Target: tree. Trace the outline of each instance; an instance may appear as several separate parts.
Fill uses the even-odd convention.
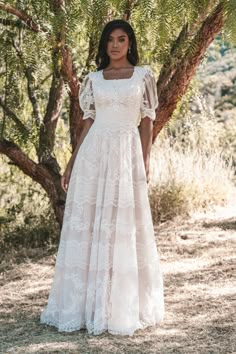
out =
[[[57,124],[63,113],[68,113],[71,145],[73,151],[83,126],[78,98],[81,79],[90,70],[95,68],[94,62],[100,31],[106,22],[114,18],[123,18],[131,23],[135,29],[140,45],[141,63],[150,63],[161,71],[157,83],[159,105],[156,113],[158,118],[154,124],[153,143],[163,127],[168,121],[188,87],[190,82],[203,58],[209,45],[221,31],[235,42],[235,0],[203,0],[196,2],[192,0],[167,0],[152,1],[148,0],[100,0],[94,1],[80,0],[8,0],[0,3],[0,36],[1,40],[0,105],[2,113],[0,144],[0,152],[4,154],[26,174],[41,185],[46,191],[52,203],[58,222],[62,223],[65,195],[60,186],[60,167],[54,151]]]

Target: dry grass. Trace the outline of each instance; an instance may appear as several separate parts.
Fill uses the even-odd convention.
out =
[[[169,136],[159,138],[152,148],[150,172],[151,170],[151,180],[149,186],[150,201],[152,209],[153,221],[157,223],[170,220],[177,216],[187,216],[199,210],[208,210],[217,206],[225,206],[232,202],[236,198],[235,177],[235,170],[230,161],[224,159],[222,150],[218,146],[211,148],[207,145],[211,143],[209,139],[202,143],[198,141],[198,131],[196,127],[193,127],[192,137],[188,134],[187,139],[182,132],[182,138],[186,140],[186,146],[180,142],[181,136],[175,141]]]
[[[52,278],[55,261],[55,254],[49,252],[45,257],[45,250],[40,249],[32,251],[28,250],[28,260],[24,257],[24,262],[6,267],[1,277],[1,333],[0,337],[1,353],[69,353],[73,354],[78,353],[157,353],[166,354],[171,353],[190,354],[194,353],[215,354],[219,353],[226,354],[236,352],[235,314],[236,304],[235,290],[236,286],[236,273],[235,268],[236,260],[235,249],[236,219],[231,217],[215,218],[193,219],[183,222],[183,220],[163,224],[157,228],[158,242],[164,272],[165,288],[166,315],[163,324],[159,327],[139,331],[132,337],[113,336],[106,333],[100,336],[92,336],[83,331],[71,333],[59,333],[53,328],[39,324],[39,314],[46,302],[49,289]]]

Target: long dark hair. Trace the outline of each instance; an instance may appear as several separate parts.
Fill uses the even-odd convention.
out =
[[[127,57],[128,61],[133,65],[136,66],[139,60],[139,58],[137,48],[137,44],[135,34],[133,29],[129,23],[123,20],[115,20],[108,22],[105,26],[102,32],[99,44],[97,56],[96,54],[96,59],[97,71],[101,70],[105,68],[109,65],[109,61],[110,61],[109,57],[107,54],[107,45],[109,37],[112,31],[116,29],[122,29],[128,36],[130,43],[130,54],[128,50]]]

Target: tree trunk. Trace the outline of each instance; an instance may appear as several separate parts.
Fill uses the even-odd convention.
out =
[[[76,148],[78,138],[82,130],[83,123],[80,118],[82,113],[79,104],[79,92],[80,84],[73,63],[70,50],[67,46],[62,49],[62,57],[63,59],[62,64],[61,73],[66,83],[68,84],[69,88],[70,108],[69,113],[70,131],[70,135],[72,150]]]
[[[56,44],[53,55],[54,61],[54,71],[47,109],[42,126],[40,130],[40,146],[38,152],[40,162],[38,164],[33,161],[14,143],[3,139],[0,143],[0,152],[7,156],[26,174],[41,185],[47,193],[51,201],[57,219],[60,225],[62,224],[65,199],[65,194],[61,188],[59,168],[55,159],[52,154],[53,149],[56,125],[61,109],[63,84],[58,71],[60,64],[58,53],[61,51],[62,55],[62,62],[61,73],[64,79],[68,84],[69,88],[70,106],[70,130],[72,150],[76,146],[78,137],[82,129],[83,123],[80,118],[81,114],[78,97],[80,85],[73,62],[70,50],[65,43],[65,27],[64,24],[56,36]],[[176,107],[177,103],[186,92],[190,82],[209,45],[223,27],[223,4],[221,1],[212,13],[205,20],[187,50],[184,45],[184,50],[171,50],[171,56],[177,58],[177,65],[172,65],[176,60],[170,61],[170,65],[166,64],[161,72],[157,85],[159,100],[159,105],[157,111],[157,120],[154,122],[153,143],[163,127],[170,119]],[[27,25],[28,28],[35,32],[47,32],[44,28],[35,23],[32,18],[25,13],[18,10],[9,5],[4,4],[0,1],[0,9],[5,11],[14,15]],[[51,0],[50,4],[56,17],[60,12],[63,18],[64,0]],[[21,124],[17,116],[9,110],[8,113],[20,129],[25,129]],[[184,27],[180,34],[178,40],[183,41],[187,35],[188,28]],[[128,19],[133,6],[135,6],[135,2],[127,2],[130,6],[127,8],[126,17]],[[4,102],[0,99],[0,106],[5,110],[9,109],[4,106]],[[32,96],[31,94],[31,103],[35,104]]]
[[[180,98],[186,93],[190,82],[194,75],[208,47],[223,27],[223,6],[221,2],[213,12],[213,13],[206,18],[194,39],[191,46],[181,61],[178,65],[174,74],[164,88],[162,82],[166,79],[161,78],[162,81],[157,83],[157,88],[159,96],[159,105],[156,112],[157,118],[154,123],[153,138],[153,143],[164,126],[170,119]]]
[[[0,141],[0,153],[4,154],[24,173],[30,177],[36,182],[40,184],[46,192],[50,199],[57,220],[60,226],[62,225],[64,209],[65,199],[65,193],[62,189],[60,185],[60,174],[55,172],[52,167],[40,163],[38,164],[29,158],[15,143],[8,141],[4,139]]]
[[[43,122],[40,128],[39,141],[39,145],[38,152],[39,162],[49,165],[53,165],[55,170],[58,171],[60,170],[59,166],[56,160],[52,155],[54,147],[55,137],[55,133],[58,121],[61,111],[63,99],[63,81],[61,77],[57,77],[54,72],[50,89],[48,102]]]

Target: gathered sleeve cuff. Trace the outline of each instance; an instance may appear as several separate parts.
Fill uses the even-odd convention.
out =
[[[91,118],[94,120],[96,115],[95,106],[94,96],[93,94],[92,81],[89,75],[89,74],[87,75],[86,75],[80,87],[79,96],[79,100],[80,106],[83,112],[84,112],[83,119]]]
[[[158,106],[158,97],[157,92],[156,81],[153,73],[151,69],[149,67],[144,69],[146,69],[146,71],[143,78],[143,93],[141,107],[141,118],[149,117],[150,119],[154,121],[156,117],[156,115],[155,111]]]

